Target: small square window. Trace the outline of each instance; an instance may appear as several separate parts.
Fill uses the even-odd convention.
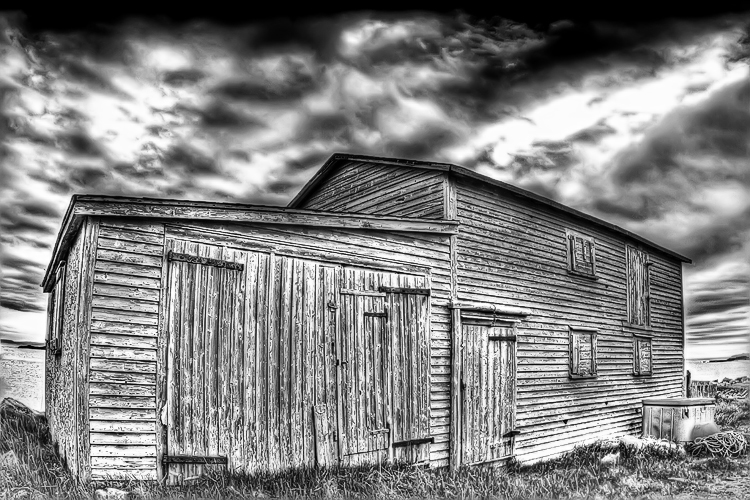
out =
[[[592,277],[596,277],[596,269],[595,242],[593,238],[582,235],[572,231],[566,231],[567,241],[568,269],[571,272],[582,275]]]
[[[652,368],[653,364],[652,359],[652,340],[650,337],[640,336],[634,336],[634,375],[652,375]]]
[[[592,378],[597,376],[597,335],[596,330],[583,328],[570,327],[570,365],[569,369],[571,378]]]

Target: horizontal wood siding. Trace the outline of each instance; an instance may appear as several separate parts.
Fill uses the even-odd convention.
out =
[[[622,325],[627,316],[626,263],[626,241],[623,237],[576,218],[467,180],[457,180],[458,217],[462,225],[458,238],[458,300],[528,308],[532,313],[518,326],[517,393],[517,429],[523,433],[516,437],[515,450],[519,460],[530,461],[545,458],[570,450],[574,445],[609,434],[640,433],[642,399],[650,396],[681,396],[683,344],[681,262],[647,248],[651,262],[651,332]],[[595,328],[597,332],[597,378],[569,379],[569,326]],[[568,272],[566,229],[594,238],[596,243],[596,279]],[[633,333],[653,334],[653,376],[633,376]]]
[[[257,404],[258,411],[263,412],[276,423],[271,432],[265,426],[258,429],[257,439],[264,439],[268,446],[253,451],[246,440],[246,455],[236,457],[234,464],[244,460],[253,467],[309,465],[314,447],[312,414],[306,415],[301,425],[287,426],[301,416],[297,410],[299,401],[315,401],[317,406],[329,403],[328,392],[307,391],[304,386],[283,394],[293,394],[293,400],[283,400],[286,419],[274,414],[268,402],[268,394],[279,396],[279,384],[301,383],[302,379],[295,373],[296,360],[311,356],[304,344],[298,345],[300,333],[316,328],[305,319],[319,307],[308,310],[307,301],[315,283],[320,289],[326,284],[322,272],[326,264],[380,269],[398,274],[428,275],[432,285],[432,293],[429,298],[431,311],[430,349],[429,434],[436,441],[429,446],[431,463],[438,465],[447,465],[449,432],[449,380],[450,350],[448,302],[450,294],[449,247],[447,236],[408,233],[390,234],[375,231],[271,226],[249,226],[215,223],[168,224],[168,238],[192,243],[217,245],[257,255],[254,266],[260,266],[254,276],[258,284],[246,284],[245,293],[248,298],[255,297],[255,316],[269,318],[257,325],[257,335],[263,334],[268,324],[286,333],[275,346],[265,336],[257,337],[258,349],[269,354],[252,361],[259,370],[271,370],[266,364],[294,361],[287,370],[267,379],[262,384],[270,384],[262,397],[254,393],[245,404]],[[271,302],[260,290],[279,296],[282,279],[289,283],[309,283],[302,295],[284,296]],[[279,455],[279,446],[286,442],[301,446],[300,458]],[[272,279],[266,265],[270,254],[275,255],[272,286],[263,281]],[[262,377],[256,374],[254,380],[246,383],[258,384]],[[250,292],[253,286],[259,287],[257,295]],[[276,456],[275,463],[268,462],[272,453]],[[253,331],[248,323],[246,329],[249,336]],[[242,416],[245,410],[237,408],[237,413]],[[252,434],[245,434],[243,439],[250,440]],[[322,322],[322,316],[316,314],[317,322]],[[285,354],[271,350],[280,348]],[[131,376],[147,375],[132,372]],[[277,305],[269,309],[270,302]]]
[[[103,219],[99,225],[91,304],[91,322],[88,401],[90,424],[89,438],[91,443],[91,479],[117,478],[156,479],[156,401],[157,343],[164,234],[163,225],[124,219]]]
[[[374,164],[363,162],[349,162],[337,168],[299,208],[339,212],[426,218],[444,218],[444,172],[414,168]]]

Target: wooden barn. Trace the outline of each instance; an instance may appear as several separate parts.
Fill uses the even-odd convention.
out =
[[[73,196],[42,285],[50,297],[46,368],[46,410],[53,437],[70,469],[83,480],[125,477],[178,480],[212,466],[248,472],[296,467],[401,460],[433,467],[541,460],[598,437],[641,433],[641,399],[684,396],[682,263],[690,260],[616,226],[537,195],[450,164],[334,154],[286,208],[235,204],[102,196]]]

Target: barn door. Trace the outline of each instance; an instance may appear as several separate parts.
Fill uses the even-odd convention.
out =
[[[343,268],[342,288],[340,292],[340,324],[337,350],[340,410],[339,415],[340,458],[345,465],[396,459],[411,462],[426,461],[429,457],[429,390],[430,384],[429,347],[429,290],[426,278],[392,273]]]
[[[508,326],[497,327],[486,321],[462,318],[463,342],[461,371],[462,409],[461,463],[467,465],[504,459],[512,455],[515,415],[515,339],[514,330]]]
[[[429,309],[430,292],[429,288],[397,287],[381,287],[387,294],[388,319],[390,339],[389,354],[392,377],[392,430],[393,458],[410,463],[422,462],[429,460],[429,446],[432,440],[429,435],[430,404],[429,399],[430,382]]]
[[[243,319],[241,279],[244,275],[243,265],[222,258],[223,249],[217,246],[176,241],[168,256],[169,283],[167,323],[168,343],[166,427],[167,431],[167,447],[164,459],[166,473],[170,482],[180,482],[182,478],[198,474],[202,469],[201,463],[226,464],[229,453],[230,402],[228,373],[232,355],[230,348],[242,334]]]
[[[377,292],[341,290],[341,325],[338,351],[340,372],[340,404],[341,452],[342,458],[349,455],[370,453],[388,449],[389,444],[389,430],[388,417],[389,383],[387,319],[384,297]]]

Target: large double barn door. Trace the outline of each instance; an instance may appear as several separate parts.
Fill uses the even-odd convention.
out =
[[[412,461],[428,459],[430,366],[429,359],[429,289],[425,278],[382,272],[345,268],[340,296],[340,324],[337,350],[339,369],[339,452],[342,463],[349,464],[396,459]]]
[[[429,414],[430,360],[429,282],[427,277],[343,266],[317,260],[233,248],[211,243],[169,238],[166,314],[166,382],[159,408],[165,435],[162,459],[165,473],[179,482],[181,478],[199,474],[207,463],[235,471],[278,470],[311,465],[353,464],[394,459],[420,461],[429,457]]]
[[[467,465],[501,460],[512,456],[514,440],[516,379],[516,342],[515,332],[511,325],[496,326],[491,319],[467,315],[462,317],[463,343],[461,365],[462,413],[461,463]]]

